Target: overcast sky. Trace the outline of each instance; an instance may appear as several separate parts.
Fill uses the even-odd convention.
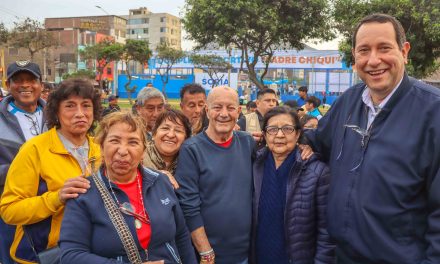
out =
[[[43,21],[47,17],[67,17],[78,16],[103,15],[107,12],[112,15],[128,15],[129,9],[142,7],[146,7],[155,13],[166,12],[178,16],[183,8],[184,4],[184,0],[0,0],[0,20],[6,24],[10,25],[19,18],[29,17]],[[96,6],[102,7],[102,9],[97,8]]]
[[[141,7],[146,7],[154,13],[160,13],[164,12],[172,14],[179,17],[183,16],[182,11],[184,6],[185,0],[0,0],[0,22],[3,22],[8,28],[12,27],[14,21],[22,20],[27,17],[44,22],[44,18],[49,17],[65,17],[82,16],[105,15],[107,13],[113,15],[128,15],[128,10]],[[337,40],[330,43],[310,45],[319,49],[337,49]],[[183,39],[182,46],[183,50],[189,50],[192,46],[192,42]],[[97,8],[96,6],[102,7],[102,9]]]

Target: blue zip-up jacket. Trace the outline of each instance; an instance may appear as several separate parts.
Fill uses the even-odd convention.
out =
[[[26,140],[19,123],[15,115],[10,113],[7,108],[10,103],[14,101],[14,98],[11,96],[6,96],[0,103],[0,170],[0,197],[3,192],[6,177],[9,167],[21,146]],[[43,99],[38,99],[38,106],[44,107],[45,103]],[[43,125],[43,130],[41,132],[47,131],[47,127]],[[45,123],[43,118],[43,124]]]
[[[307,160],[303,161],[299,152],[297,152],[294,165],[290,170],[287,181],[285,209],[284,221],[285,225],[285,230],[286,250],[292,263],[299,264],[329,264],[334,263],[334,249],[335,245],[331,242],[327,229],[326,217],[327,197],[330,180],[330,172],[328,167],[323,163],[318,160],[316,154]],[[258,211],[264,172],[264,165],[269,153],[269,149],[265,148],[257,152],[257,156],[253,166],[254,189],[253,202],[252,255],[252,263],[259,263],[255,258],[256,251],[255,245],[256,233],[258,222]]]
[[[59,245],[62,251],[61,262],[65,264],[90,263],[96,264],[129,263],[122,243],[109,217],[100,194],[93,180],[90,179],[91,187],[86,193],[81,195],[76,199],[70,199],[66,204],[64,218],[62,224]],[[151,239],[147,250],[143,250],[137,238],[133,217],[122,214],[132,234],[141,255],[142,261],[164,260],[165,263],[179,263],[192,264],[197,263],[195,254],[179,203],[168,179],[165,175],[147,168],[141,168],[143,192],[146,210],[151,222]],[[114,184],[110,183],[120,203],[129,202],[128,196]],[[104,176],[100,176],[105,185],[110,190],[109,183]]]
[[[341,263],[397,263],[402,264],[427,263],[440,263],[440,90],[409,77],[405,74],[400,85],[374,120],[368,132],[365,131],[367,122],[367,108],[362,99],[362,92],[366,88],[365,84],[359,84],[346,91],[334,104],[328,113],[320,121],[316,133],[306,134],[314,146],[329,161],[332,178],[329,192],[328,211],[328,232],[337,242],[336,254]]]

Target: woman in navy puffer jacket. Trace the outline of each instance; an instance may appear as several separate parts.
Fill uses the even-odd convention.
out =
[[[264,118],[263,133],[268,147],[262,149],[258,152],[253,167],[254,184],[252,252],[251,259],[253,263],[261,264],[272,263],[282,264],[293,263],[297,264],[320,263],[334,263],[334,248],[326,229],[326,212],[327,196],[330,178],[328,166],[317,160],[315,154],[307,160],[303,161],[296,146],[301,133],[301,129],[299,119],[295,111],[285,107],[276,107],[268,112]]]

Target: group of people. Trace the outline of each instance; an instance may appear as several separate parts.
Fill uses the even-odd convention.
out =
[[[42,254],[59,246],[60,263],[223,263],[230,264],[253,263],[404,263],[440,263],[440,191],[440,144],[437,139],[440,134],[440,91],[408,76],[404,68],[410,47],[400,23],[390,15],[374,14],[361,19],[353,35],[353,52],[357,72],[363,82],[352,87],[338,99],[324,117],[301,117],[297,107],[277,106],[276,93],[269,89],[258,93],[255,112],[239,117],[239,99],[236,91],[228,87],[216,87],[207,95],[199,84],[187,84],[181,90],[181,110],[166,110],[163,94],[153,87],[146,87],[137,94],[136,114],[111,110],[102,119],[100,95],[89,81],[79,79],[66,80],[44,100],[40,98],[42,87],[39,66],[29,61],[18,61],[7,68],[7,83],[10,93],[0,104],[0,182],[2,195],[0,202],[0,263],[38,263]],[[315,105],[313,100],[304,99],[304,104]]]

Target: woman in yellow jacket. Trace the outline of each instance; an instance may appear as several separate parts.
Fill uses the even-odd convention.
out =
[[[11,257],[18,263],[38,263],[37,254],[47,249],[57,245],[65,203],[67,199],[74,198],[80,193],[86,192],[90,185],[89,181],[84,176],[89,175],[92,163],[97,163],[100,157],[99,146],[95,144],[89,134],[93,130],[95,122],[99,119],[101,107],[99,94],[88,80],[78,79],[72,79],[63,82],[59,88],[50,94],[45,110],[46,118],[49,131],[35,137],[24,144],[9,168],[4,191],[0,203],[1,216],[6,223],[17,226],[13,244],[10,250]]]

